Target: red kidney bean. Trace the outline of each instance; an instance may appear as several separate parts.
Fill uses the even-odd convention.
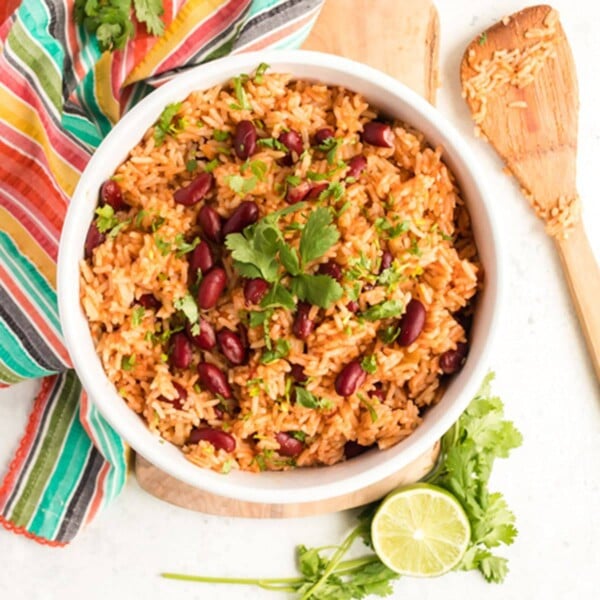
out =
[[[161,302],[152,294],[143,294],[138,300],[139,304],[146,309],[151,310],[158,310],[161,306]]]
[[[215,306],[220,296],[226,287],[227,279],[225,270],[220,267],[215,267],[205,275],[200,283],[198,290],[197,299],[199,307],[204,310],[212,308]]]
[[[297,158],[303,151],[303,143],[301,135],[296,130],[292,130],[281,133],[277,140],[287,147],[289,151],[284,158],[282,163],[290,167],[294,161],[294,152]]]
[[[353,300],[346,305],[346,306],[349,311],[353,313],[357,313],[359,311],[360,307],[359,303],[357,301]]]
[[[219,395],[226,399],[232,398],[232,391],[225,375],[218,367],[209,363],[202,362],[198,364],[197,369],[200,383],[211,392]]]
[[[390,148],[394,146],[394,135],[392,129],[388,124],[378,121],[371,121],[364,124],[362,135],[362,141],[368,144],[379,147],[388,147]]]
[[[314,140],[316,145],[320,145],[328,139],[334,137],[334,132],[330,127],[325,127],[318,130],[317,131],[314,136]]]
[[[187,398],[187,390],[182,386],[178,383],[173,381],[172,384],[176,391],[178,395],[173,399],[169,399],[161,395],[158,400],[172,404],[175,409],[179,410],[183,410],[183,404]]]
[[[311,309],[311,305],[307,303],[301,302],[298,305],[296,316],[293,325],[293,334],[300,339],[304,340],[308,338],[314,328],[314,321],[308,317]]]
[[[301,365],[297,364],[292,364],[290,374],[293,379],[298,383],[305,383],[308,379],[307,375],[305,374],[304,369]]]
[[[465,362],[468,351],[468,347],[466,343],[459,342],[455,350],[449,350],[445,352],[440,356],[439,365],[442,371],[446,374],[451,374],[456,372],[461,369]]]
[[[321,193],[327,189],[330,183],[327,182],[317,183],[312,185],[308,194],[305,199],[309,200],[318,199]]]
[[[233,140],[233,144],[236,155],[242,160],[245,160],[256,152],[256,148],[257,132],[254,124],[248,120],[242,120],[237,124]]]
[[[339,264],[333,260],[329,260],[329,261],[320,265],[318,271],[319,274],[327,275],[331,277],[337,281],[341,281],[343,274],[342,270]]]
[[[212,350],[216,345],[216,335],[213,327],[209,322],[204,319],[200,318],[198,323],[199,329],[198,334],[194,335],[192,332],[192,325],[188,323],[186,329],[189,337],[192,342],[202,350]]]
[[[278,432],[275,437],[279,445],[278,453],[282,456],[294,458],[298,456],[304,449],[304,443],[295,438],[291,434],[284,432]]]
[[[386,393],[384,392],[382,388],[382,383],[378,382],[374,384],[374,389],[369,392],[369,396],[373,398],[375,398],[380,402],[384,402],[386,397]]]
[[[173,335],[170,341],[171,345],[170,362],[173,367],[179,369],[185,369],[190,366],[193,356],[191,344],[186,334],[182,332],[178,332]]]
[[[349,460],[358,456],[369,450],[373,446],[364,446],[355,441],[347,441],[344,447],[344,454],[346,459]]]
[[[102,204],[109,204],[115,211],[126,210],[128,207],[123,198],[121,189],[119,185],[116,181],[109,179],[102,184],[100,188],[100,200]]]
[[[390,251],[384,251],[382,255],[380,267],[380,273],[390,268],[392,264],[394,258]]]
[[[289,186],[286,195],[286,202],[289,204],[294,204],[300,202],[304,200],[311,190],[311,186],[309,182],[304,181],[298,185],[293,187]]]
[[[361,386],[364,382],[367,374],[362,367],[359,359],[353,360],[344,367],[337,376],[335,382],[335,389],[338,394],[345,397],[354,394]]]
[[[221,234],[222,227],[221,218],[217,212],[210,206],[206,204],[200,209],[197,220],[201,228],[204,235],[209,239],[216,242],[220,242],[222,239],[222,232]]]
[[[245,280],[243,289],[246,302],[247,305],[255,304],[259,304],[271,287],[268,282],[261,278],[254,278]]]
[[[426,315],[425,307],[418,299],[412,299],[408,304],[404,313],[399,322],[400,332],[397,341],[400,346],[408,346],[414,342],[419,336],[423,329],[425,323]]]
[[[243,365],[247,360],[247,349],[238,335],[230,330],[222,330],[217,333],[217,340],[222,353],[232,365]]]
[[[346,178],[353,177],[354,179],[358,179],[363,171],[367,166],[367,159],[362,155],[357,155],[352,158],[348,163],[348,170],[345,176]]]
[[[105,234],[101,233],[98,228],[96,223],[92,222],[87,233],[84,248],[85,259],[91,258],[94,249],[106,240]]]
[[[222,231],[224,237],[232,233],[239,233],[246,227],[254,223],[258,220],[259,213],[257,203],[250,201],[242,201],[227,220],[224,225]]]
[[[179,189],[174,193],[174,201],[185,206],[192,206],[205,198],[212,188],[214,184],[214,178],[212,173],[202,172],[186,186]]]
[[[216,450],[224,450],[229,453],[234,451],[236,447],[236,442],[234,437],[228,433],[221,430],[205,427],[207,428],[194,428],[191,432],[188,441],[191,444],[196,444],[202,441],[206,441],[213,445]]]
[[[202,240],[189,256],[189,268],[190,272],[189,277],[190,283],[195,283],[197,278],[197,273],[199,269],[203,275],[209,272],[216,262],[212,251],[209,245],[206,241]]]

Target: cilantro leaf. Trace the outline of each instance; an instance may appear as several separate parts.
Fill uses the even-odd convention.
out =
[[[138,327],[141,323],[145,314],[145,310],[143,306],[138,306],[133,309],[132,314],[132,326],[134,327]]]
[[[279,243],[279,256],[282,264],[289,274],[294,275],[294,276],[300,274],[300,268],[298,256],[296,250],[292,247],[281,241]]]
[[[225,181],[232,191],[239,195],[243,196],[247,194],[253,190],[258,182],[258,178],[254,175],[248,178],[244,178],[243,176],[239,175],[230,175],[225,178]]]
[[[136,364],[136,358],[135,354],[131,354],[133,355],[125,355],[122,357],[121,364],[121,368],[125,371],[132,371]]]
[[[182,102],[168,104],[164,109],[155,125],[154,134],[155,143],[159,146],[163,143],[167,135],[174,135],[183,129],[185,124],[181,118],[175,122],[175,117],[182,107]]]
[[[329,209],[325,207],[320,207],[312,211],[302,232],[299,250],[302,263],[304,265],[322,256],[328,251],[331,246],[337,242],[340,236],[339,232],[336,226],[332,224],[333,217]]]
[[[301,386],[295,386],[295,390],[296,402],[300,405],[306,408],[319,409],[329,409],[333,406],[330,401],[326,399],[319,398]]]
[[[292,279],[292,293],[297,296],[300,300],[313,304],[322,308],[327,308],[332,304],[338,301],[343,295],[344,291],[340,284],[334,279],[327,275],[314,275],[300,274]]]
[[[208,173],[212,173],[216,167],[218,167],[220,163],[219,163],[218,159],[214,159],[211,161],[207,162],[204,166],[204,171]]]
[[[96,209],[95,214],[97,215],[96,226],[101,233],[105,233],[112,229],[120,223],[120,221],[116,215],[111,205],[106,204]]]
[[[196,171],[198,167],[198,161],[195,159],[191,159],[187,161],[186,162],[186,166],[185,164],[186,171],[191,173],[192,172]]]
[[[282,284],[275,283],[270,289],[261,301],[260,306],[263,308],[282,307],[291,310],[295,310],[296,304],[292,295]]]
[[[182,233],[176,235],[175,240],[176,256],[179,258],[192,251],[196,248],[200,242],[200,238],[197,237],[190,243],[187,242]]]
[[[259,145],[267,147],[275,150],[284,152],[288,152],[287,146],[275,138],[263,138],[258,140],[257,142]]]
[[[188,293],[181,298],[177,299],[174,303],[174,307],[178,310],[180,310],[184,313],[191,325],[198,323],[199,317],[199,313],[197,304],[195,300],[190,293]]]
[[[227,236],[225,242],[226,247],[231,251],[235,266],[242,275],[248,277],[261,277],[270,282],[276,281],[279,268],[277,259],[278,243],[281,233],[274,227],[262,220],[255,225],[246,229],[243,233],[235,233]]]
[[[231,135],[229,131],[215,129],[213,132],[213,138],[217,141],[222,142],[227,140],[230,136]]]
[[[263,364],[268,364],[277,360],[288,356],[290,348],[290,344],[288,340],[279,338],[275,342],[275,347],[270,350],[265,351],[262,356],[260,362]]]
[[[361,366],[363,370],[370,374],[374,374],[377,369],[377,359],[375,355],[366,355],[361,362]]]
[[[374,321],[397,316],[403,311],[403,304],[396,300],[387,300],[371,307],[361,314],[361,317],[369,321]]]
[[[133,0],[136,18],[139,22],[144,23],[148,32],[153,35],[158,36],[162,35],[164,31],[164,22],[159,18],[164,12],[162,0]]]

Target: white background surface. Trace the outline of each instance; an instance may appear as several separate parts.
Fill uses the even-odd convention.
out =
[[[460,56],[469,40],[504,15],[523,7],[519,1],[474,2],[470,0],[438,0],[441,28],[439,109],[459,128],[475,150],[490,178],[507,266],[508,288],[501,338],[494,349],[490,365],[497,373],[495,389],[505,401],[507,412],[524,434],[524,444],[508,461],[498,462],[491,487],[502,490],[516,513],[520,534],[515,544],[503,552],[510,560],[510,574],[502,586],[489,585],[476,573],[455,573],[436,580],[401,580],[396,583],[394,597],[409,600],[484,598],[495,600],[598,598],[600,586],[600,395],[552,245],[512,180],[501,173],[501,163],[486,144],[474,139],[466,106],[460,98],[458,76]],[[66,549],[50,549],[0,529],[0,599],[5,600],[134,599],[181,599],[279,598],[277,594],[256,589],[208,586],[164,581],[156,575],[164,570],[232,576],[285,576],[294,574],[294,548],[296,544],[321,545],[336,543],[353,524],[354,511],[305,519],[258,521],[206,516],[167,505],[145,494],[132,477],[121,497]],[[584,206],[585,224],[596,255],[600,261],[600,200],[597,189],[600,149],[600,77],[600,4],[594,0],[556,0],[577,64],[581,99],[578,183]],[[0,391],[0,478],[23,431],[35,387],[30,383]]]

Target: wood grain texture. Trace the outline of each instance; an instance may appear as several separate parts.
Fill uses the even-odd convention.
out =
[[[560,198],[577,199],[576,170],[579,98],[575,66],[569,43],[558,20],[552,42],[556,55],[547,59],[532,83],[521,88],[511,85],[503,85],[487,96],[487,113],[480,125],[481,131],[501,156],[532,202],[539,216],[552,219],[552,211],[559,208]],[[600,380],[600,273],[589,245],[583,225],[576,216],[576,225],[565,240],[560,230],[556,231],[555,241],[561,260],[563,269],[586,341],[590,357],[597,376]],[[546,4],[527,8],[511,16],[507,23],[501,22],[490,28],[468,46],[461,64],[461,79],[470,108],[475,114],[480,106],[477,99],[469,96],[465,84],[475,73],[473,66],[491,58],[495,51],[518,49],[522,51],[538,41],[526,36],[527,31],[542,27],[552,8]],[[526,102],[526,107],[517,108],[509,106],[514,102]]]
[[[388,478],[350,494],[340,496],[321,501],[298,504],[273,504],[245,502],[208,493],[204,491],[179,481],[167,474],[162,472],[138,455],[136,459],[136,477],[141,487],[158,498],[181,507],[215,515],[244,517],[249,518],[282,518],[301,517],[338,511],[364,505],[382,497],[394,488],[418,481],[427,474],[435,463],[439,450],[439,442],[406,467],[398,471]]]
[[[578,119],[578,89],[574,62],[568,42],[559,21],[554,44],[557,55],[555,59],[548,59],[535,78],[534,82],[522,88],[508,85],[500,87],[487,97],[488,104],[486,117],[480,125],[482,131],[500,155],[526,192],[532,195],[540,205],[552,207],[560,196],[572,197],[577,193],[575,184]],[[487,30],[483,38],[478,37],[468,46],[461,64],[461,79],[463,84],[476,73],[471,66],[491,57],[494,51],[518,49],[522,51],[539,41],[525,37],[525,31],[543,27],[544,20],[552,9],[547,4],[528,8],[511,16],[507,24],[500,22]],[[511,103],[525,101],[527,108],[510,108]],[[478,104],[467,97],[471,110],[476,111]]]
[[[315,27],[304,48],[342,55],[367,63],[396,77],[434,103],[437,85],[437,64],[439,37],[438,14],[430,0],[327,0]],[[149,493],[163,500],[188,509],[219,515],[264,518],[305,516],[342,510],[366,504],[381,497],[400,485],[414,482],[422,478],[434,466],[440,446],[436,444],[411,464],[378,483],[350,494],[318,502],[295,504],[263,504],[243,502],[234,499],[217,496],[183,483],[161,471],[138,455],[136,459],[135,472],[139,485]]]
[[[431,0],[326,0],[316,25],[302,48],[341,55],[370,65],[398,79],[434,104],[438,85],[439,23],[437,12]]]

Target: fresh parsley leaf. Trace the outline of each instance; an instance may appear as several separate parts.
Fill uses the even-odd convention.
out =
[[[167,104],[155,125],[154,134],[155,143],[158,146],[162,145],[167,135],[175,135],[184,128],[185,124],[181,118],[176,120],[175,117],[182,107],[182,102]]]
[[[136,18],[139,22],[144,23],[148,32],[149,33],[155,36],[159,36],[163,34],[164,30],[164,22],[159,18],[164,12],[162,0],[133,0]]]
[[[302,232],[299,249],[301,261],[303,265],[307,265],[308,263],[321,257],[338,241],[340,234],[336,226],[332,224],[333,217],[330,210],[325,207],[320,207],[311,212],[306,224]]]
[[[135,354],[131,354],[133,355],[126,355],[122,357],[121,366],[121,368],[125,371],[132,371],[136,364],[136,358]]]
[[[275,346],[270,350],[263,352],[260,362],[263,364],[268,364],[277,360],[288,356],[290,348],[289,340],[279,338],[275,342]]]
[[[225,181],[232,191],[239,195],[243,196],[247,194],[253,190],[258,182],[257,176],[253,175],[249,178],[245,178],[240,175],[230,175],[225,178]]]
[[[314,275],[300,274],[292,279],[292,293],[301,300],[323,308],[327,308],[332,304],[338,301],[343,295],[344,291],[341,285],[334,279],[327,275]]]
[[[377,369],[377,360],[375,355],[366,355],[361,362],[361,366],[363,370],[370,374],[374,374]]]
[[[201,241],[199,237],[194,238],[194,240],[190,243],[187,242],[182,233],[176,235],[175,240],[176,256],[179,258],[190,252],[194,250]]]
[[[229,131],[215,129],[213,132],[213,137],[216,141],[221,142],[226,141],[230,136],[231,135]]]
[[[263,77],[264,73],[271,67],[267,63],[261,62],[257,68],[255,73],[254,80],[257,84],[262,84],[263,81]]]
[[[387,300],[371,307],[361,314],[361,317],[369,321],[374,321],[397,316],[403,312],[403,304],[396,300]]]
[[[198,307],[195,300],[190,293],[188,293],[181,298],[177,299],[174,303],[174,307],[178,310],[180,310],[184,313],[191,325],[198,323],[199,318],[199,314]]]
[[[132,326],[134,327],[138,327],[141,323],[145,314],[145,310],[143,306],[138,306],[133,309],[132,314]]]

